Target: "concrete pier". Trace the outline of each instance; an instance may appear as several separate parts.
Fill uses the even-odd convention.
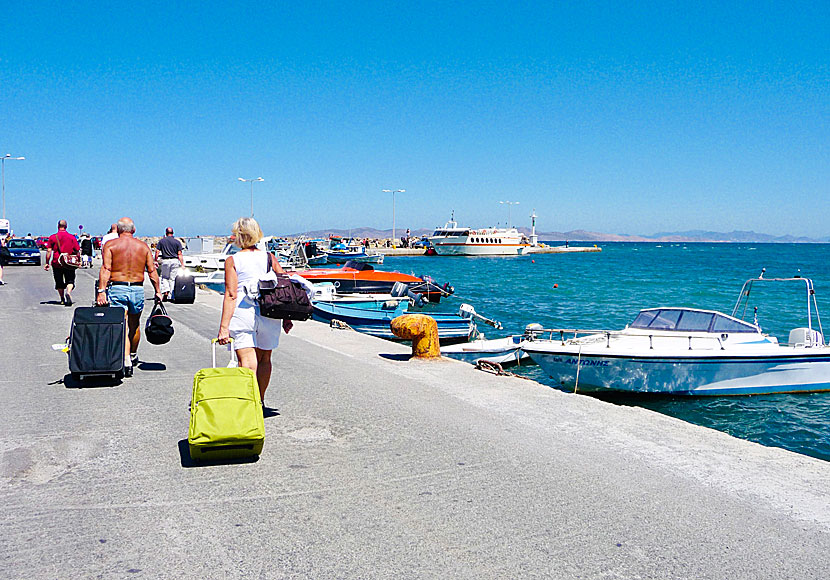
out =
[[[188,406],[194,372],[210,364],[209,340],[219,328],[220,296],[200,291],[195,305],[170,305],[176,334],[167,346],[142,345],[136,375],[116,386],[80,388],[69,380],[66,356],[49,349],[67,336],[73,309],[57,305],[51,275],[35,267],[7,267],[0,293],[0,454],[0,578],[485,578],[824,579],[830,567],[830,463],[765,447],[638,408],[616,406],[583,396],[566,394],[524,379],[488,375],[458,361],[409,362],[409,347],[311,322],[298,323],[274,354],[274,376],[266,398],[266,444],[258,462],[194,467],[187,455]],[[94,271],[82,270],[74,298],[80,306],[92,302]]]
[[[567,253],[580,253],[601,252],[602,250],[599,246],[595,245],[591,246],[563,246],[539,246],[528,248],[523,255],[532,254]],[[385,255],[392,256],[405,256],[424,255],[426,251],[422,248],[415,249],[411,248],[373,248],[372,250]]]

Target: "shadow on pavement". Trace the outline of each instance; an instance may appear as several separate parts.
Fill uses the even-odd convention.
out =
[[[280,414],[276,408],[271,408],[263,405],[263,418],[267,419],[272,417],[279,416]]]
[[[383,358],[388,360],[399,361],[407,361],[411,359],[411,354],[394,354],[382,353],[378,355]]]
[[[254,463],[259,460],[259,456],[231,459],[220,459],[212,461],[196,461],[191,458],[187,439],[181,439],[178,443],[181,465],[183,468],[204,467],[222,465],[243,464]]]
[[[70,389],[112,387],[120,386],[123,382],[121,379],[114,379],[110,377],[91,377],[80,380],[75,378],[70,374],[66,374],[63,378],[50,384],[63,384],[65,388]]]
[[[49,300],[45,301],[41,301],[40,304],[43,305],[63,305],[57,300]]]
[[[166,365],[162,363],[146,362],[141,361],[138,365],[137,369],[144,371],[163,371],[167,369]]]

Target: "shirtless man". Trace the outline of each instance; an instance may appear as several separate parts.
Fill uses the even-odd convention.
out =
[[[133,366],[138,363],[137,350],[140,339],[139,323],[144,304],[144,273],[146,269],[155,290],[155,300],[161,300],[160,286],[151,251],[147,244],[134,238],[135,227],[131,218],[125,217],[119,220],[117,224],[118,237],[105,244],[102,249],[103,264],[100,271],[97,301],[98,305],[106,305],[108,301],[113,305],[124,308],[128,326],[125,347],[125,377],[133,376]]]

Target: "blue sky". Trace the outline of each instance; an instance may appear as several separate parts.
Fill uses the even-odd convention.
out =
[[[25,155],[27,160],[6,162],[6,205],[15,233],[51,231],[58,216],[97,232],[122,215],[134,217],[140,234],[158,234],[169,224],[182,234],[223,233],[237,217],[250,214],[250,188],[236,178],[261,176],[267,181],[254,185],[254,213],[269,234],[339,227],[392,227],[392,201],[381,189],[407,189],[396,197],[396,228],[443,225],[453,209],[459,222],[476,227],[507,222],[503,200],[520,201],[512,210],[513,223],[528,226],[530,209],[536,209],[540,231],[585,230],[637,234],[694,229],[758,231],[773,234],[830,236],[830,7],[828,2],[677,3],[655,2],[577,3],[426,2],[178,3],[26,2],[3,7],[0,19],[0,154]]]

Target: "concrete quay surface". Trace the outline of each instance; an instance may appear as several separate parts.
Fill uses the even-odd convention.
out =
[[[209,341],[218,328],[220,296],[200,291],[195,305],[170,305],[176,334],[167,346],[142,345],[136,375],[115,386],[79,388],[67,380],[67,356],[49,349],[67,336],[73,309],[57,305],[49,274],[35,267],[8,267],[0,294],[0,394],[0,578],[482,578],[827,579],[830,565],[830,465],[819,460],[751,443],[642,409],[616,406],[587,397],[563,393],[524,379],[492,376],[457,361],[407,361],[408,347],[311,322],[299,323],[274,354],[274,377],[267,395],[266,445],[258,462],[193,467],[185,451],[193,373],[210,363]],[[75,303],[91,302],[94,270],[79,271]]]

